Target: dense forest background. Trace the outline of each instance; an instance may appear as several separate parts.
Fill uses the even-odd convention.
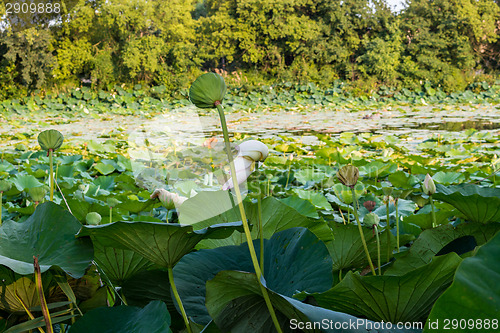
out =
[[[462,90],[480,82],[494,82],[500,69],[500,0],[408,0],[403,11],[394,14],[384,0],[172,0],[164,1],[130,0],[75,0],[62,15],[35,27],[15,30],[8,28],[5,17],[0,39],[0,100],[33,93],[72,88],[84,85],[99,89],[112,89],[114,85],[130,86],[138,84],[149,86],[164,85],[169,92],[184,88],[204,70],[221,71],[232,84],[252,84],[281,81],[312,82],[322,86],[328,86],[340,80],[359,92],[366,92],[383,87],[417,89],[426,83],[447,92]],[[5,13],[3,5],[0,14]]]

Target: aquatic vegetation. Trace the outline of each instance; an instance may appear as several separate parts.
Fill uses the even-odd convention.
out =
[[[275,325],[276,330],[289,331],[291,322],[319,322],[324,318],[340,324],[364,318],[368,323],[410,321],[423,324],[440,318],[463,317],[494,321],[494,288],[498,255],[494,256],[500,228],[499,132],[494,130],[431,133],[417,141],[415,134],[393,132],[389,135],[376,132],[311,132],[284,134],[230,133],[232,123],[224,121],[231,111],[217,102],[234,105],[232,96],[227,99],[222,86],[205,95],[199,91],[191,97],[194,103],[218,110],[218,114],[195,110],[216,126],[207,138],[192,137],[189,141],[160,141],[167,131],[132,137],[119,130],[109,131],[98,139],[83,143],[69,133],[42,132],[39,136],[34,131],[2,136],[2,141],[16,143],[1,151],[0,170],[1,217],[0,238],[1,324],[12,332],[42,328],[48,315],[59,332],[83,332],[92,327],[119,331],[134,327],[148,332],[191,331],[236,331],[243,327],[254,327],[257,333]],[[477,294],[475,290],[478,284],[491,286]],[[223,83],[212,74],[209,85]],[[463,292],[467,296],[465,304],[456,301]],[[150,121],[162,124],[157,117]]]

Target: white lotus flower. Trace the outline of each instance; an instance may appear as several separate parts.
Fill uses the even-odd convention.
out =
[[[428,195],[433,195],[436,191],[436,187],[434,182],[432,178],[429,174],[427,174],[424,180],[422,187],[424,193]]]
[[[242,184],[248,178],[250,174],[254,171],[256,162],[263,162],[267,158],[269,151],[268,147],[260,141],[254,140],[249,140],[242,143],[236,147],[238,154],[234,160],[234,163],[236,171],[236,178],[238,184]],[[223,190],[227,190],[233,188],[233,182],[231,177],[222,187]]]
[[[164,189],[157,189],[151,194],[150,198],[152,199],[157,198],[161,201],[164,206],[170,209],[174,209],[174,205],[177,206],[181,205],[182,203],[188,199],[188,198],[181,196],[176,193],[170,192]]]

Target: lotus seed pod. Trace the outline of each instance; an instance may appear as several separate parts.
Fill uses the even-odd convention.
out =
[[[59,131],[51,129],[52,130],[48,130],[41,132],[38,136],[38,143],[39,143],[42,150],[44,150],[48,151],[52,149],[54,151],[60,148],[63,142],[64,138],[62,134]]]
[[[5,192],[9,191],[12,187],[12,185],[9,181],[5,180],[1,180],[0,183],[0,192]]]
[[[337,173],[337,177],[341,182],[343,184],[347,186],[352,187],[356,184],[359,177],[359,172],[358,168],[352,165],[346,165],[341,168]]]
[[[372,212],[376,205],[376,202],[374,201],[368,200],[370,201],[365,201],[363,204],[364,207],[370,212]]]
[[[424,193],[428,195],[433,195],[436,191],[436,187],[432,178],[429,174],[427,174],[424,180],[422,187]]]
[[[44,186],[40,186],[42,187],[37,187],[29,188],[28,191],[29,196],[31,197],[33,201],[37,202],[41,202],[44,198],[48,191],[48,188]]]
[[[225,83],[223,77],[218,74],[214,73],[207,73],[200,76],[195,80],[190,88],[189,95],[191,102],[195,105],[200,108],[215,108],[217,103],[221,103],[225,95],[227,88]]]
[[[96,212],[91,212],[86,215],[86,220],[87,224],[92,225],[99,225],[102,219],[100,214]]]
[[[370,214],[366,214],[363,220],[363,224],[368,227],[372,227],[375,225],[379,226],[380,219],[378,215],[374,213],[368,213]]]
[[[108,198],[107,201],[107,205],[110,207],[114,207],[121,203],[120,201],[114,198]]]

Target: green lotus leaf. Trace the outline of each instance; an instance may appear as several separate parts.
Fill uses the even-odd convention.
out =
[[[223,77],[218,74],[214,73],[207,73],[198,77],[193,83],[190,88],[189,95],[191,102],[195,105],[200,108],[215,108],[215,102],[222,102],[226,92],[227,87],[224,81]]]
[[[12,187],[12,183],[6,180],[0,180],[0,192],[5,192],[9,191]]]
[[[464,223],[455,227],[451,225],[443,225],[436,228],[430,229],[423,231],[407,252],[396,260],[387,270],[384,274],[389,275],[401,275],[431,262],[438,253],[451,242],[465,236],[472,236],[477,245],[481,245],[485,243],[497,233],[500,229],[500,224],[496,223],[485,225],[473,223]]]
[[[236,222],[213,225],[207,228],[194,231],[192,226],[185,226],[169,223],[170,224],[149,222],[123,222],[121,221],[108,224],[95,226],[84,226],[80,231],[77,236],[91,236],[96,239],[105,247],[111,247],[134,251],[152,262],[165,267],[172,267],[186,254],[193,250],[196,245],[204,238],[225,238],[232,234],[235,230],[242,230],[242,222]]]
[[[500,188],[487,188],[472,184],[463,184],[451,186],[444,186],[439,184],[436,185],[437,191],[433,196],[433,198],[449,203],[466,216],[468,220],[479,223],[500,222]]]
[[[342,281],[331,289],[321,294],[312,294],[319,306],[335,311],[344,312],[356,316],[362,316],[375,321],[382,321],[395,323],[400,322],[415,322],[425,320],[434,302],[451,283],[456,269],[462,260],[455,252],[442,256],[436,257],[431,263],[401,276],[361,276],[356,273],[349,272]]]
[[[255,274],[251,273],[234,271],[222,271],[206,284],[207,294],[206,306],[212,318],[222,332],[248,332],[248,328],[252,327],[252,332],[269,333],[276,332],[269,314],[269,310],[265,304],[259,284]],[[312,333],[328,332],[361,333],[409,333],[418,332],[418,330],[385,329],[373,329],[373,322],[358,318],[348,314],[334,311],[304,303],[292,298],[277,293],[267,288],[270,300],[276,311],[277,319],[284,332],[292,332],[295,324],[300,323],[305,324],[301,332]],[[353,327],[348,323],[355,323],[361,321],[372,324],[371,330],[363,325]],[[321,323],[332,323],[333,327],[324,327]],[[335,329],[334,327],[342,327],[342,329]]]
[[[37,187],[29,188],[28,191],[29,196],[31,197],[33,201],[37,202],[41,202],[44,198],[48,191],[48,188],[45,186],[40,186],[42,187]]]
[[[171,318],[166,306],[162,301],[153,301],[143,308],[132,306],[125,306],[97,308],[86,313],[83,317],[79,319],[71,326],[70,333],[88,333],[90,328],[92,332],[97,333],[122,332],[137,332],[160,333],[167,333],[171,332],[170,328]]]
[[[429,322],[434,322],[438,319],[449,318],[464,318],[476,320],[480,319],[483,324],[486,319],[497,319],[500,312],[500,276],[500,232],[496,236],[478,250],[475,256],[464,259],[457,270],[452,284],[441,296],[436,302],[428,318]],[[456,332],[471,332],[471,327],[469,326],[464,329],[461,327],[453,330]]]
[[[121,287],[124,294],[129,305],[144,306],[152,300],[160,300],[166,303],[168,309],[174,310],[175,308],[168,277],[168,272],[163,270],[154,269],[150,270],[142,270],[126,280]]]
[[[33,257],[37,255],[42,273],[54,266],[58,266],[71,276],[77,278],[82,277],[93,258],[92,244],[86,239],[76,239],[75,235],[81,227],[80,223],[66,210],[51,202],[46,202],[38,206],[33,215],[23,222],[7,221],[0,226],[0,264],[7,266],[18,274],[34,274]]]
[[[125,281],[136,273],[151,266],[151,262],[140,255],[130,250],[126,250],[117,248],[103,246],[97,239],[93,239],[95,260],[99,267],[105,274],[108,279],[114,284],[121,286]]]
[[[332,274],[332,261],[325,245],[311,232],[305,228],[291,228],[277,233],[264,242],[264,274],[268,288],[285,296],[292,296],[299,291],[328,290],[333,283]],[[219,272],[225,270],[234,270],[250,272],[255,272],[246,243],[239,246],[227,246],[209,250],[202,250],[188,254],[181,259],[174,269],[175,282],[187,313],[194,321],[200,324],[206,324],[211,320],[205,307],[205,284]],[[259,257],[260,255],[260,244],[257,240],[253,243]]]
[[[52,130],[48,130],[41,132],[38,136],[38,143],[39,143],[42,150],[46,150],[47,151],[52,150],[54,151],[60,148],[63,143],[64,138],[63,136],[59,131],[51,129]]]

